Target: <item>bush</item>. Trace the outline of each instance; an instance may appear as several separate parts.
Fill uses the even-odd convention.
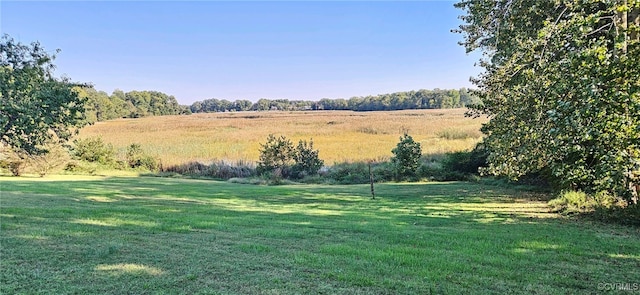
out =
[[[53,142],[49,142],[39,147],[46,152],[34,155],[25,153],[19,154],[12,150],[5,147],[0,147],[0,168],[7,169],[14,176],[20,176],[24,173],[35,173],[41,176],[44,176],[55,170],[63,168],[70,160],[70,156],[68,150],[60,144]]]
[[[344,163],[336,164],[329,168],[328,172],[326,176],[330,180],[339,184],[358,184],[369,183],[370,179],[369,178],[368,165],[363,162],[359,162],[355,163]]]
[[[313,149],[313,143],[312,139],[308,144],[306,141],[300,140],[294,152],[294,159],[295,163],[292,168],[292,173],[294,177],[300,179],[309,176],[316,175],[320,169],[324,165],[324,161],[319,158],[319,151]]]
[[[209,170],[212,177],[220,179],[243,178],[252,177],[256,175],[256,169],[252,165],[246,164],[239,162],[234,165],[222,161],[211,163]]]
[[[234,178],[241,178],[252,177],[256,175],[256,169],[250,164],[240,161],[234,164],[232,164],[222,161],[218,161],[207,164],[195,161],[188,163],[166,167],[162,169],[162,173],[167,173],[176,174],[194,177],[204,177],[228,180]]]
[[[28,161],[29,168],[42,177],[46,175],[55,170],[60,169],[68,164],[70,160],[70,156],[68,150],[59,145],[55,144],[49,144],[46,146],[47,152],[40,155],[33,155],[29,156]]]
[[[415,142],[412,137],[405,133],[400,139],[400,141],[392,151],[394,155],[391,160],[394,165],[395,169],[396,180],[402,180],[411,177],[415,177],[419,164],[422,153],[420,143]]]
[[[64,170],[75,174],[79,173],[82,174],[87,174],[94,175],[98,169],[98,167],[97,163],[92,163],[84,161],[72,160],[65,166]]]
[[[394,180],[395,176],[395,172],[393,163],[386,161],[388,162],[384,162],[372,163],[372,172],[374,179],[374,181],[379,182],[391,181]]]
[[[324,176],[329,182],[341,184],[364,184],[370,182],[369,167],[368,168],[369,163],[361,162],[356,162],[354,163],[342,163],[336,164],[329,168]],[[394,179],[395,172],[393,164],[389,162],[371,163],[371,170],[374,177],[374,181],[379,182],[390,181]]]
[[[274,180],[278,178],[289,178],[300,179],[308,176],[317,174],[320,168],[323,166],[324,162],[318,158],[319,151],[313,149],[313,141],[308,142],[301,140],[295,148],[290,140],[283,136],[277,138],[272,134],[270,134],[265,144],[261,144],[260,156],[257,168],[257,172],[262,175],[267,175]]]
[[[100,137],[93,137],[95,138],[78,139],[73,142],[72,154],[76,159],[84,161],[91,162],[99,163],[105,165],[111,165],[116,162],[115,155],[115,151],[112,145],[104,143]]]
[[[559,197],[550,201],[548,203],[554,212],[572,213],[589,212],[597,210],[609,210],[618,207],[624,207],[624,200],[617,198],[606,192],[601,192],[591,195],[581,191],[566,191],[561,193]]]
[[[418,170],[418,176],[421,178],[426,178],[435,181],[466,181],[472,178],[468,175],[457,171],[443,169],[441,165],[437,165],[429,163],[422,163]]]
[[[9,170],[10,173],[14,176],[21,176],[23,172],[26,165],[26,161],[21,158],[12,150],[3,145],[0,145],[0,168]]]
[[[448,153],[445,156],[442,162],[442,167],[444,170],[466,174],[472,174],[476,175],[479,174],[479,169],[486,166],[487,164],[488,151],[480,144],[471,151],[464,151]]]
[[[635,226],[637,227],[640,226],[640,204],[633,204],[626,206],[614,206],[610,208],[597,208],[593,215],[597,219],[608,222],[612,222],[624,225]]]
[[[142,148],[139,144],[133,143],[127,149],[126,155],[126,159],[127,163],[130,168],[141,168],[146,169],[151,171],[155,171],[159,170],[161,165],[157,159],[143,152]]]
[[[294,147],[290,140],[283,136],[276,138],[273,134],[269,134],[266,144],[261,144],[260,153],[257,169],[259,174],[263,174],[267,172],[271,172],[277,169],[282,169],[291,165],[295,154]],[[286,178],[286,175],[282,176]]]
[[[559,197],[548,202],[554,212],[558,212],[566,214],[579,214],[584,217],[593,218],[600,221],[617,223],[625,225],[640,226],[640,204],[635,204],[629,205],[626,200],[620,197],[616,197],[610,193],[606,192],[600,192],[593,194],[588,194],[581,191],[566,191],[561,193]]]

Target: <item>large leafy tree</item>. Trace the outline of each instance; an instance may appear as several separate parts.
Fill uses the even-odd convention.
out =
[[[482,128],[487,135],[486,144],[491,150],[489,172],[517,178],[532,172],[549,171],[563,187],[591,191],[606,191],[631,198],[633,183],[637,181],[640,162],[640,54],[639,42],[640,18],[640,0],[601,1],[591,0],[471,0],[459,2],[455,5],[467,13],[460,18],[465,22],[457,31],[465,36],[462,44],[468,51],[481,50],[484,56],[479,63],[485,71],[473,80],[483,103],[474,107],[472,113],[487,115],[492,119]]]
[[[80,126],[84,123],[83,114],[84,110],[83,101],[79,96],[75,87],[80,85],[72,82],[67,78],[55,78],[53,75],[55,54],[49,54],[37,41],[28,45],[17,42],[6,33],[0,40],[0,143],[14,152],[22,158],[47,153],[46,144],[53,142],[65,142],[73,133],[73,127]]]

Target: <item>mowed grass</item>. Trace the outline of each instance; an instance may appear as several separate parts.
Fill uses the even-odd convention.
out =
[[[139,143],[146,152],[160,159],[165,166],[194,161],[220,160],[254,162],[258,160],[260,144],[266,142],[268,134],[284,135],[296,144],[300,140],[314,139],[314,148],[320,151],[320,157],[328,166],[335,163],[387,159],[392,156],[391,150],[395,147],[404,132],[408,132],[416,141],[421,143],[424,154],[437,154],[471,149],[481,140],[482,134],[479,130],[486,119],[473,119],[464,117],[465,109],[444,110],[416,110],[381,112],[325,111],[293,112],[248,112],[197,114],[186,116],[166,116],[135,119],[121,119],[98,123],[81,129],[79,138],[100,137],[106,142],[111,144],[122,153],[131,143]]]
[[[405,294],[598,294],[613,290],[613,284],[640,284],[640,234],[639,229],[565,219],[547,211],[546,203],[533,193],[474,183],[394,183],[377,185],[377,199],[371,200],[367,185],[337,186],[312,185],[266,186],[244,185],[215,181],[136,177],[57,177],[51,178],[0,178],[0,294]]]

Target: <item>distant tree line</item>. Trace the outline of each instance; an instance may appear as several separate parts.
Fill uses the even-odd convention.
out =
[[[158,91],[136,91],[124,92],[120,90],[116,90],[110,95],[103,91],[99,91],[93,88],[87,87],[77,89],[79,96],[85,100],[85,113],[87,121],[91,122],[102,121],[118,118],[136,118],[150,116],[188,114],[190,113],[189,106],[180,106],[175,97]]]
[[[76,90],[84,101],[86,118],[88,122],[102,121],[119,118],[137,118],[149,116],[172,115],[198,113],[244,111],[266,111],[273,110],[288,111],[321,110],[379,111],[413,109],[436,109],[464,107],[479,102],[478,98],[472,95],[471,91],[465,88],[455,89],[440,89],[411,91],[360,97],[353,97],[349,99],[331,99],[325,98],[318,101],[311,101],[280,99],[271,100],[267,99],[260,99],[254,103],[248,100],[240,100],[232,101],[214,98],[201,101],[197,101],[190,106],[180,105],[175,97],[158,91],[131,91],[126,93],[121,90],[116,90],[110,95],[103,91],[99,91],[91,87],[78,87]]]
[[[365,111],[379,111],[413,109],[436,109],[464,107],[478,102],[478,98],[472,95],[466,88],[456,89],[436,89],[430,90],[420,90],[361,97],[353,97],[349,99],[331,99],[325,98],[318,101],[311,101],[280,99],[273,100],[261,99],[254,103],[248,100],[239,100],[233,101],[213,98],[195,102],[190,107],[190,112],[195,113],[241,111],[259,111],[276,110],[289,111],[312,110],[342,110]]]

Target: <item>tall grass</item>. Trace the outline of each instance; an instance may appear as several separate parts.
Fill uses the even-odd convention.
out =
[[[269,134],[283,135],[295,142],[312,138],[315,146],[320,152],[319,156],[329,165],[336,163],[382,159],[390,157],[393,149],[404,132],[408,132],[416,141],[421,143],[424,154],[438,154],[471,149],[480,139],[479,128],[487,120],[466,118],[463,109],[453,110],[419,110],[375,112],[329,111],[299,112],[251,112],[196,114],[189,116],[168,116],[133,119],[121,119],[97,123],[82,129],[79,136],[83,138],[99,136],[107,143],[112,145],[122,153],[131,143],[139,143],[147,154],[161,159],[163,165],[175,165],[193,161],[205,161],[216,160],[253,162],[258,160],[260,144],[264,142]],[[442,136],[443,130],[457,130],[470,135],[463,138],[448,138]]]

